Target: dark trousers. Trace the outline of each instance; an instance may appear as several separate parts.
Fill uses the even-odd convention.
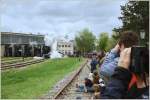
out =
[[[96,66],[91,66],[91,72],[92,74],[95,69],[96,71]]]

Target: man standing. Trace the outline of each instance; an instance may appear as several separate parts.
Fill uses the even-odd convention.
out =
[[[124,50],[126,48],[130,47],[134,45],[137,45],[138,43],[138,37],[136,33],[131,31],[126,31],[122,33],[119,39],[119,41],[117,45],[113,48],[105,58],[104,62],[103,63],[100,68],[100,75],[102,76],[100,76],[104,81],[106,83],[106,85],[109,80],[111,76],[114,72],[114,70],[117,66],[120,54],[120,52]]]
[[[149,72],[150,71],[146,70],[142,73],[138,74],[131,71],[129,67],[130,66],[131,58],[131,48],[126,48],[121,52],[120,57],[117,66],[112,76],[111,75],[111,80],[109,81],[107,85],[103,91],[100,96],[102,100],[103,99],[149,99]],[[136,83],[129,88],[130,83],[132,79],[132,73],[134,73],[136,78]],[[146,62],[150,61],[149,60],[149,53],[146,57]],[[145,76],[142,75],[145,74]]]
[[[92,74],[95,69],[96,71],[96,66],[98,63],[96,57],[96,53],[93,53],[92,58],[92,60],[90,64],[91,66],[91,72]]]

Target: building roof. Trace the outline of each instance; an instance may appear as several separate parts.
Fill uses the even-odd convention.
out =
[[[1,44],[13,44],[11,43],[18,44],[28,44],[36,42],[38,44],[45,44],[44,37],[44,35],[40,35],[32,34],[19,33],[5,32],[1,32]]]
[[[10,32],[1,32],[1,34],[7,34],[16,35],[29,36],[33,36],[44,37],[44,35],[38,34],[26,33],[22,33]]]

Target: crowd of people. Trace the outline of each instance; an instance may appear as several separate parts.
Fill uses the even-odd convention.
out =
[[[85,92],[90,92],[94,93],[94,99],[109,99],[109,98],[113,99],[117,98],[120,99],[124,98],[131,99],[137,99],[135,98],[142,99],[148,99],[149,97],[149,71],[143,73],[145,74],[144,78],[143,79],[143,74],[139,75],[130,71],[129,66],[130,68],[131,58],[131,47],[135,45],[138,45],[139,41],[138,39],[139,39],[136,33],[131,31],[127,31],[122,33],[118,42],[114,48],[109,52],[107,54],[103,52],[97,53],[93,53],[90,65],[91,65],[91,71],[89,74],[89,76],[85,78],[84,82]]]

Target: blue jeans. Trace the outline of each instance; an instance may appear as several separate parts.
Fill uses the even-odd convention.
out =
[[[84,85],[79,85],[76,91],[77,92],[85,92]]]
[[[93,87],[90,87],[86,86],[87,92],[94,92],[94,91]]]

